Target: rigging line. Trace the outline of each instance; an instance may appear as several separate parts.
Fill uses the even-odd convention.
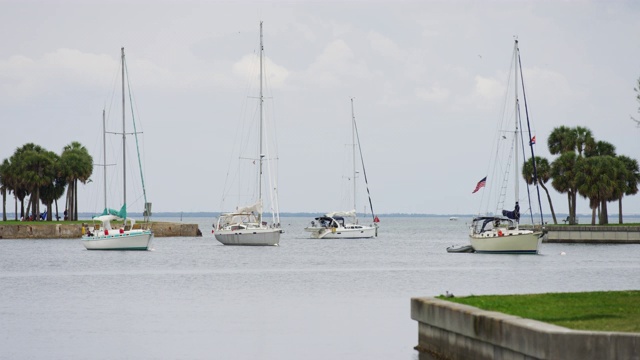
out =
[[[129,93],[130,107],[133,125],[134,130],[133,132],[136,144],[137,157],[138,161],[140,175],[142,184],[142,188],[145,205],[146,206],[147,201],[146,190],[145,186],[141,160],[140,157],[139,145],[138,134],[136,126],[135,114],[133,110],[133,103],[131,90],[130,81],[128,73],[128,68],[125,60],[124,64],[127,82]]]
[[[524,84],[524,81],[522,71],[522,65],[520,55],[519,48],[517,48],[518,63],[520,70],[521,83],[523,92],[523,97],[524,101],[526,118],[529,137],[529,145],[531,152],[534,174],[534,179],[536,186],[537,195],[539,208],[540,210],[541,225],[544,225],[543,213],[542,209],[540,193],[538,181],[537,170],[537,166],[534,151],[533,145],[531,141],[531,133],[529,115]]]
[[[358,142],[358,147],[360,154],[361,161],[363,170],[363,173],[365,181],[367,193],[371,211],[372,211],[372,218],[375,222],[375,213],[373,209],[372,202],[368,185],[368,183],[363,157],[362,151],[359,138],[359,134],[355,120],[354,116],[353,122],[357,140]],[[353,98],[351,100],[353,103]]]
[[[531,200],[530,187],[528,186],[526,187],[527,191],[527,196],[529,211],[531,219],[532,224],[534,223],[533,214],[533,210],[531,204]],[[522,130],[520,132],[521,143],[522,147],[523,161],[523,169],[525,165],[526,153],[524,139],[524,134]],[[520,104],[518,100],[518,106],[517,111],[518,119],[520,123],[520,129],[522,129],[522,118],[520,108]],[[516,199],[517,202],[520,199]],[[534,180],[535,182],[535,177]]]

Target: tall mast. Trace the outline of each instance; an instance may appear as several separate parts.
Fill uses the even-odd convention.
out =
[[[519,202],[519,179],[518,148],[519,133],[518,120],[518,110],[519,106],[518,101],[518,68],[517,64],[518,56],[518,41],[516,38],[514,48],[514,67],[515,89],[515,109],[514,113],[515,121],[515,141],[514,145],[515,161],[515,169],[514,173],[515,177],[515,202]]]
[[[123,205],[126,205],[127,201],[126,200],[126,146],[125,141],[126,143],[125,122],[125,60],[124,47],[122,47],[121,50],[122,74],[122,118],[123,122],[122,129],[123,160],[123,195],[124,193]]]
[[[259,108],[260,114],[259,137],[259,201],[261,204],[262,198],[262,185],[263,163],[264,156],[263,151],[263,87],[263,51],[264,53],[263,44],[263,24],[261,20],[260,25],[260,81]],[[262,207],[261,205],[259,215],[259,221],[261,224],[262,218]]]
[[[356,201],[356,185],[357,187],[356,180],[356,152],[355,129],[355,122],[354,107],[353,102],[354,98],[351,98],[352,121],[352,153],[353,175],[352,179],[353,181],[353,208],[357,214]]]
[[[105,114],[105,109],[103,109],[103,142],[103,162],[104,170],[103,172],[104,186],[103,192],[104,190],[104,205],[105,209],[108,209],[107,198],[107,181],[106,168],[107,164],[106,159],[106,135]]]

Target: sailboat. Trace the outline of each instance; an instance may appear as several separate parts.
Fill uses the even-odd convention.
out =
[[[356,124],[353,98],[351,98],[352,136],[352,161],[353,167],[352,171],[353,191],[353,209],[348,211],[338,211],[327,213],[312,220],[310,226],[306,227],[304,230],[310,233],[310,238],[319,239],[347,239],[370,238],[377,237],[379,219],[373,210],[363,158]],[[367,190],[372,217],[372,224],[368,225],[359,224],[356,211],[356,189],[357,185],[356,178],[357,171],[356,166],[356,145],[359,152],[365,180],[367,184]]]
[[[519,184],[522,180],[519,164],[519,154],[526,154],[525,147],[528,141],[531,158],[535,159],[534,154],[535,136],[531,137],[530,125],[524,85],[518,41],[516,38],[514,46],[513,58],[515,93],[514,121],[509,129],[497,135],[498,144],[504,143],[503,147],[508,150],[508,158],[503,162],[496,158],[493,168],[498,169],[500,165],[508,164],[504,169],[504,178],[498,196],[496,211],[483,216],[478,216],[474,218],[470,227],[469,239],[473,250],[478,253],[534,254],[538,254],[543,237],[542,223],[544,223],[541,209],[540,194],[536,180],[534,182],[538,200],[537,203],[540,216],[540,225],[534,225],[534,217],[531,204],[531,193],[527,187],[527,200],[529,207],[525,209],[531,218],[532,225],[526,229],[521,227]],[[515,203],[513,210],[502,210],[500,216],[495,215],[504,204],[508,187],[509,171],[513,171],[515,180],[513,187]],[[527,131],[523,131],[522,126],[523,121],[520,106],[518,80],[521,80]],[[484,186],[487,176],[477,184],[474,193]],[[505,141],[510,134],[514,137],[511,142]],[[535,164],[534,160],[534,177],[537,177]],[[508,166],[509,162],[513,162],[513,167]]]
[[[102,214],[92,219],[99,224],[83,231],[82,242],[87,250],[148,250],[150,246],[153,235],[148,221],[150,216],[151,204],[146,201],[146,191],[144,191],[144,181],[140,171],[145,202],[145,222],[138,225],[134,219],[127,216],[126,169],[126,139],[125,98],[125,57],[124,48],[121,49],[122,83],[122,133],[115,133],[122,135],[123,155],[123,204],[120,210],[109,209],[107,205],[106,174],[106,143],[105,116],[103,110],[103,134],[104,174],[105,180],[104,187],[105,207]],[[121,225],[116,228],[113,221],[122,221]],[[136,138],[136,149],[137,147],[137,133],[134,129],[133,133]],[[140,165],[140,157],[138,153],[138,161]]]
[[[265,151],[266,134],[264,129],[263,106],[264,101],[263,90],[264,51],[263,40],[263,25],[260,21],[260,78],[259,103],[259,120],[258,151],[257,158],[253,159],[253,165],[257,160],[258,196],[257,201],[249,205],[239,207],[234,211],[221,214],[214,229],[214,236],[221,243],[225,245],[268,246],[275,246],[279,245],[281,231],[277,204],[277,193],[274,186],[269,186],[269,199],[272,199],[272,224],[268,223],[263,216],[263,206],[264,168],[269,160]],[[270,182],[273,177],[269,177]]]

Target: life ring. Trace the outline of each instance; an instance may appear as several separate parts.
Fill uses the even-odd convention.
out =
[[[500,230],[499,229],[498,234],[499,237],[504,236],[503,232]]]

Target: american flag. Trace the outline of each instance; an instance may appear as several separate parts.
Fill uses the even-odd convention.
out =
[[[478,182],[472,194],[477,192],[478,190],[486,185],[486,176]]]

